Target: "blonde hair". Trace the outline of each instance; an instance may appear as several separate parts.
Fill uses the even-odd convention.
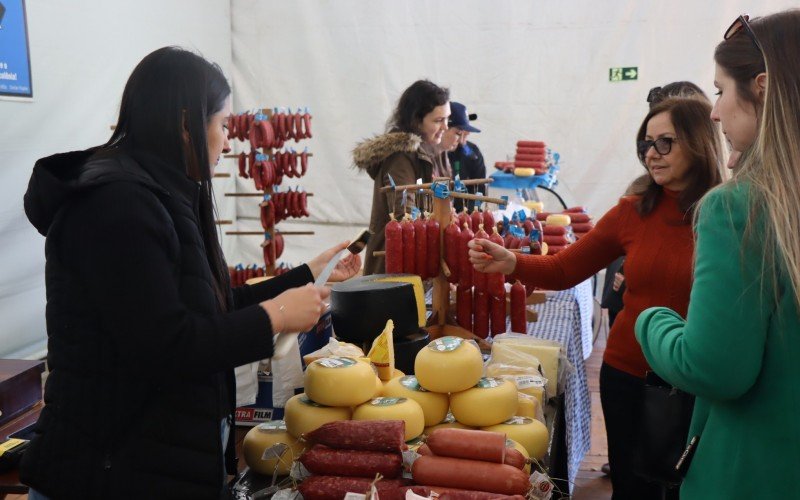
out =
[[[790,291],[800,311],[800,9],[792,9],[753,20],[750,25],[762,48],[764,69],[767,75],[767,84],[763,102],[755,106],[759,123],[757,140],[743,155],[733,182],[745,182],[751,186],[750,214],[745,231],[745,247],[759,246],[763,247],[762,276],[772,281],[776,298],[781,292],[777,273],[785,273],[790,283]],[[743,59],[757,49],[744,30],[718,45],[715,57],[719,65],[728,70],[725,61],[737,51],[742,52]],[[737,81],[737,87],[742,88],[742,81]],[[762,226],[757,226],[759,221],[767,222]]]

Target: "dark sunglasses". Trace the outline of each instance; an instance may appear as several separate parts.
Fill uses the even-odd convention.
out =
[[[727,40],[733,37],[743,29],[759,51],[759,52],[763,53],[761,46],[752,29],[749,23],[749,15],[740,15],[730,26],[725,32],[724,36],[724,40]]]
[[[644,163],[646,154],[651,147],[655,147],[656,152],[660,155],[666,155],[670,153],[674,142],[678,141],[678,138],[665,137],[654,140],[643,140],[637,141],[637,152],[640,160]]]

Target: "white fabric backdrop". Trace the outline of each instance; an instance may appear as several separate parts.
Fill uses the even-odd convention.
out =
[[[0,240],[0,357],[28,357],[40,355],[44,346],[44,241],[25,220],[21,201],[34,160],[53,153],[96,145],[108,138],[125,81],[136,63],[151,50],[170,43],[193,47],[221,65],[233,82],[235,110],[259,106],[309,106],[314,116],[315,138],[307,142],[313,154],[309,176],[298,183],[313,192],[311,221],[281,224],[281,229],[315,229],[316,237],[287,237],[286,261],[300,263],[337,240],[349,237],[369,219],[371,180],[351,168],[350,152],[357,141],[381,131],[401,91],[418,78],[428,78],[451,89],[452,96],[478,114],[481,133],[473,136],[490,165],[512,152],[517,138],[542,139],[563,155],[562,183],[597,216],[606,211],[631,179],[642,172],[633,153],[633,136],[646,110],[645,96],[650,87],[679,79],[693,80],[711,94],[713,75],[712,53],[724,30],[739,13],[762,14],[797,5],[793,0],[674,1],[666,2],[564,0],[560,2],[453,0],[358,1],[354,0],[143,0],[135,2],[27,0],[35,102],[27,103],[0,101],[0,123],[6,124],[0,138]],[[221,218],[239,218],[236,229],[259,229],[254,200],[225,198],[222,193],[253,188],[233,179],[216,182]],[[224,246],[230,263],[260,261],[259,236],[224,237]],[[609,67],[639,66],[638,82],[608,83]],[[231,161],[221,169],[234,170]]]

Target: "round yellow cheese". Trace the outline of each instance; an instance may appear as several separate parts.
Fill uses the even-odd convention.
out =
[[[383,380],[382,382],[380,378],[376,376],[376,384],[375,391],[373,395],[373,399],[379,397],[383,395],[384,385]]]
[[[376,375],[370,364],[345,357],[328,357],[316,360],[307,367],[304,379],[305,392],[311,400],[325,406],[348,407],[356,406],[371,399],[376,389]]]
[[[287,475],[294,460],[300,456],[304,449],[304,445],[296,438],[288,433],[284,421],[270,421],[258,425],[249,430],[243,439],[242,450],[245,461],[252,470],[271,477],[277,468],[277,475]],[[289,449],[285,449],[279,445],[287,445]]]
[[[423,430],[425,435],[429,435],[435,430],[441,428],[447,428],[470,429],[474,429],[474,427],[468,426],[458,422],[452,414],[448,413],[444,420],[437,424],[432,426],[427,427]]]
[[[449,407],[449,399],[447,394],[430,392],[421,387],[414,375],[410,375],[399,378],[395,378],[387,382],[383,390],[383,395],[389,397],[404,398],[408,398],[417,402],[422,408],[424,415],[425,426],[430,426],[438,424],[446,417]]]
[[[526,460],[531,458],[528,452],[522,445],[511,439],[506,439],[506,447],[514,448],[522,454]],[[526,474],[530,474],[531,464],[526,464],[523,470]]]
[[[507,437],[521,444],[528,452],[530,457],[540,460],[544,457],[548,447],[549,437],[548,431],[545,425],[539,421],[528,417],[520,417],[516,416],[498,425],[483,427],[482,430],[506,433]]]
[[[290,398],[287,402],[285,408],[285,417],[286,427],[289,434],[297,438],[318,428],[326,423],[343,420],[350,420],[352,411],[349,407],[333,407],[320,405],[309,398],[305,393],[301,393]]]
[[[571,223],[571,219],[569,215],[563,214],[549,214],[546,219],[546,225],[553,226],[569,226]]]
[[[483,370],[483,361],[480,351],[475,345],[460,338],[448,336],[433,341],[419,351],[415,359],[415,374],[421,386],[430,391],[440,393],[448,393],[464,391],[474,386],[482,376]]]
[[[531,168],[523,167],[515,167],[513,171],[515,176],[524,177],[529,177],[535,175],[535,169]]]
[[[396,398],[382,397],[373,399],[355,408],[352,416],[353,420],[401,420],[405,421],[405,441],[409,441],[421,435],[424,429],[424,414],[422,408],[416,401],[406,398]]]
[[[482,378],[475,386],[467,390],[450,394],[450,408],[456,420],[466,425],[482,427],[502,423],[514,415],[518,406],[517,390],[513,383],[499,378]]]

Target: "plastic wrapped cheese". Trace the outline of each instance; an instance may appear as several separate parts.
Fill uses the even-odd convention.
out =
[[[553,397],[559,393],[560,367],[562,360],[565,364],[564,371],[572,369],[562,356],[562,346],[557,342],[534,338],[529,336],[504,335],[496,336],[493,346],[493,360],[494,358],[495,346],[508,346],[520,353],[524,353],[534,357],[539,361],[543,376],[547,379],[546,392],[548,397]]]

